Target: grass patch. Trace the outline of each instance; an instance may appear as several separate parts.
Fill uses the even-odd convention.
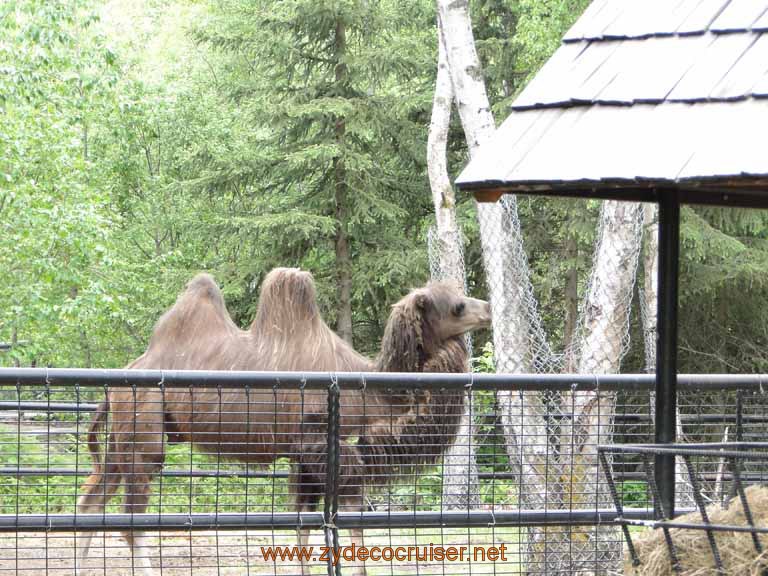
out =
[[[229,475],[211,478],[155,477],[152,483],[152,495],[148,512],[183,513],[240,512],[281,512],[293,510],[288,482],[285,478],[247,478],[239,475],[246,471],[255,471],[263,468],[230,462],[219,462],[213,457],[195,452],[189,444],[167,445],[165,466],[166,470],[220,470]],[[69,469],[89,472],[91,464],[84,435],[55,434],[56,443],[47,443],[44,436],[29,434],[18,435],[11,425],[4,431],[0,426],[0,466],[7,468]],[[20,476],[7,475],[0,477],[0,513],[9,514],[74,513],[84,476]],[[440,510],[442,503],[442,480],[437,467],[401,480],[384,492],[368,495],[371,506],[393,510]],[[514,506],[517,488],[512,481],[481,481],[480,500],[484,506]],[[268,471],[289,471],[289,463],[285,458],[268,467]],[[120,512],[122,499],[119,492],[108,507],[107,512]]]

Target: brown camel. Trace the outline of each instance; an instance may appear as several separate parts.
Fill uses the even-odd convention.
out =
[[[413,291],[394,306],[375,364],[357,353],[325,324],[319,313],[312,275],[295,269],[275,269],[263,282],[256,318],[248,331],[239,330],[228,315],[220,289],[208,274],[194,277],[172,308],[158,321],[146,352],[127,367],[138,369],[181,369],[287,371],[467,371],[467,356],[460,335],[490,323],[488,303],[465,297],[447,285],[435,284]],[[316,508],[325,486],[325,429],[326,395],[324,391],[272,390],[214,389],[141,389],[113,388],[95,414],[88,438],[95,470],[86,481],[78,506],[78,513],[100,512],[122,484],[125,490],[124,511],[142,513],[148,506],[152,479],[163,469],[165,442],[191,442],[201,450],[241,462],[265,465],[286,456],[294,463],[291,481],[300,511]],[[401,393],[344,390],[341,397],[341,452],[340,505],[359,510],[363,507],[363,483],[358,479],[363,466],[368,485],[384,485],[395,472],[436,460],[453,439],[462,410],[463,394]],[[153,574],[142,533],[124,534],[144,575]],[[102,456],[97,432],[109,422],[106,454]],[[86,557],[90,538],[86,536],[79,559]]]

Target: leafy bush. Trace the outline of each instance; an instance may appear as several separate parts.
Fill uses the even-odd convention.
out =
[[[623,505],[629,507],[644,507],[648,505],[649,500],[647,490],[647,483],[639,481],[624,481],[620,487],[620,493]]]

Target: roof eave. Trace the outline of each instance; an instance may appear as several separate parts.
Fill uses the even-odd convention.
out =
[[[516,182],[492,181],[456,181],[458,188],[472,193],[478,202],[495,202],[504,194],[537,195],[559,197],[575,197],[591,199],[650,202],[657,202],[662,194],[675,193],[681,202],[688,204],[721,205],[757,208],[768,208],[768,176],[759,176],[747,178],[740,176],[717,178],[687,179],[679,181],[655,180],[629,181],[625,180],[573,181],[520,181]]]

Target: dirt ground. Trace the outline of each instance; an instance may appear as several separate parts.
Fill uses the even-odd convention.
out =
[[[262,558],[260,546],[271,545],[272,533],[234,532],[227,531],[218,535],[214,532],[182,532],[148,533],[150,544],[149,553],[152,564],[162,576],[177,576],[194,574],[202,576],[215,575],[271,574],[276,572]],[[17,535],[0,536],[0,574],[17,574],[21,576],[59,576],[74,574],[75,539],[72,533],[21,533]],[[88,557],[83,566],[82,576],[131,576],[138,573],[126,543],[118,534],[96,533],[92,541]],[[275,544],[289,544],[284,536],[276,539]]]
[[[261,552],[261,546],[295,546],[296,540],[294,532],[224,531],[216,532],[179,532],[149,533],[150,543],[149,553],[156,576],[183,576],[300,575],[298,563],[266,561]],[[0,534],[0,576],[74,576],[75,539],[73,533],[19,533],[15,534]],[[469,543],[476,546],[507,543],[510,550],[517,550],[516,534],[497,531],[493,534],[486,530],[481,531],[450,533],[438,530],[434,534],[394,531],[366,532],[366,546],[403,545],[457,545]],[[96,533],[88,557],[83,567],[82,576],[140,576],[139,570],[135,569],[129,549],[119,535]],[[368,575],[436,575],[445,576],[470,573],[470,565],[465,562],[367,562]],[[508,562],[472,562],[471,574],[519,574],[519,558],[511,553]],[[312,574],[328,574],[326,565],[316,554],[311,563]],[[312,533],[310,544],[317,549],[324,545],[322,532]],[[342,545],[349,542],[342,533]],[[352,573],[348,565],[343,573]]]

